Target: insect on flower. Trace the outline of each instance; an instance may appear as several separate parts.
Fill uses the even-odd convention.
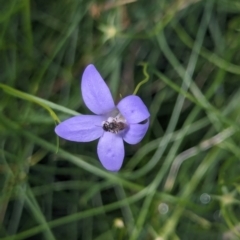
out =
[[[106,131],[111,132],[116,134],[117,133],[122,130],[124,130],[125,126],[126,127],[125,123],[121,122],[121,121],[119,122],[115,119],[113,119],[112,122],[106,121],[104,122],[103,126],[103,130]]]
[[[86,105],[95,115],[80,115],[68,119],[59,124],[55,129],[57,135],[69,141],[82,142],[89,142],[99,138],[97,149],[98,156],[103,166],[110,171],[119,171],[122,165],[125,153],[123,140],[124,141],[130,144],[135,144],[141,141],[145,135],[149,126],[149,119],[150,115],[148,109],[139,97],[135,95],[130,95],[120,100],[120,102],[115,106],[110,90],[95,67],[92,64],[87,66],[83,74],[81,85],[81,90],[83,99]]]

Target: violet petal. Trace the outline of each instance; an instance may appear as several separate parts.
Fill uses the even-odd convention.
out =
[[[130,124],[128,129],[124,134],[122,137],[123,137],[124,141],[130,144],[136,144],[140,142],[142,140],[146,133],[148,129],[149,125],[149,119],[146,120],[148,121],[144,124]]]
[[[56,126],[55,131],[58,136],[67,140],[79,142],[87,142],[92,141],[102,136],[103,132],[102,123],[105,119],[105,118],[101,116],[91,115],[79,115],[81,116],[76,116],[68,119]]]
[[[99,158],[102,164],[107,170],[115,172],[119,170],[121,168],[123,161],[125,152],[124,149],[124,144],[121,136],[108,132],[104,132],[104,134],[100,139],[98,144],[97,151]]]
[[[124,98],[118,103],[117,107],[123,116],[124,116],[128,123],[139,123],[149,118],[150,114],[147,108],[143,102],[139,97],[134,95],[131,95]]]
[[[84,101],[86,105],[93,113],[98,114],[104,114],[111,111],[115,106],[111,93],[108,87],[105,82],[102,78],[97,70],[94,66],[95,65],[89,64],[86,68],[83,74],[82,79],[81,86],[82,96]]]

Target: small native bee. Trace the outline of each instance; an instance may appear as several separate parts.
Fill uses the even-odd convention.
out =
[[[103,130],[113,133],[115,133],[115,134],[124,129],[126,125],[124,125],[126,124],[122,122],[118,122],[114,119],[113,118],[112,122],[107,122],[109,121],[104,122],[103,126]]]

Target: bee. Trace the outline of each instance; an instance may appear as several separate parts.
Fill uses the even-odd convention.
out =
[[[112,121],[113,122],[107,122],[109,121],[104,122],[103,126],[102,126],[104,131],[111,132],[111,133],[115,133],[115,134],[124,129],[125,129],[126,126],[125,123],[121,122],[117,122],[114,118]]]

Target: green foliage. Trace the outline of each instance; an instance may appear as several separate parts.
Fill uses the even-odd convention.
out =
[[[240,101],[240,5],[238,0],[218,0],[104,1],[51,0],[46,2],[38,0],[2,1],[0,11],[0,187],[0,239],[8,240],[33,239],[109,240],[182,239],[240,239],[240,174],[239,125]],[[54,130],[56,124],[70,116],[88,113],[81,98],[79,84],[83,70],[89,62],[95,64],[114,94],[117,103],[120,97],[135,93],[141,97],[150,110],[151,116],[150,130],[139,145],[126,145],[126,155],[122,169],[117,173],[108,172],[101,167],[96,152],[96,141],[91,143],[76,143],[60,140],[58,152]]]

